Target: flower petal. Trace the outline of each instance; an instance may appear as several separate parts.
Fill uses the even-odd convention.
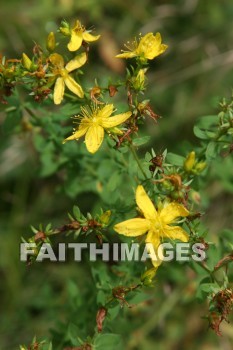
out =
[[[151,253],[152,263],[156,269],[162,262],[162,261],[159,257],[159,255],[158,250],[160,249],[159,246],[161,243],[159,236],[153,231],[149,231],[146,238],[145,242],[147,245],[147,250],[150,255]],[[156,257],[156,259],[154,258],[152,257]]]
[[[125,52],[120,54],[119,54],[114,57],[119,58],[126,58],[126,59],[135,57],[138,55],[134,52]]]
[[[114,105],[112,104],[106,104],[103,108],[99,109],[98,113],[98,117],[101,119],[104,118],[102,119],[110,117],[113,112],[114,109]]]
[[[133,237],[139,236],[144,234],[148,231],[149,227],[149,223],[148,220],[141,218],[133,218],[135,219],[130,219],[117,224],[114,226],[114,230],[120,234],[122,234],[126,236]]]
[[[80,124],[79,129],[74,132],[73,135],[70,136],[63,141],[63,143],[67,142],[65,141],[76,140],[83,136],[87,131],[89,127],[90,126],[83,125],[82,127],[82,124]]]
[[[141,54],[143,53],[147,53],[145,52],[149,49],[148,48],[152,46],[153,45],[151,45],[154,40],[153,41],[154,36],[152,32],[147,33],[145,36],[144,35],[141,39],[136,50],[136,51]]]
[[[95,36],[86,31],[83,33],[83,40],[87,42],[92,42],[98,40],[100,37],[100,35]]]
[[[50,62],[55,66],[61,68],[65,67],[64,66],[64,61],[63,57],[60,54],[54,53],[50,55],[49,58]]]
[[[180,240],[183,242],[188,242],[189,240],[189,236],[187,232],[182,228],[178,226],[170,226],[166,225],[164,228],[163,232],[163,236],[170,239],[176,240]]]
[[[85,97],[84,96],[84,93],[81,86],[69,75],[67,73],[67,75],[64,79],[64,81],[68,89],[74,93],[76,95],[81,98]]]
[[[133,113],[129,111],[129,112],[124,113],[111,117],[102,119],[102,126],[105,128],[111,128],[116,126],[126,121],[132,114]]]
[[[162,209],[160,213],[160,217],[165,224],[169,224],[179,217],[185,217],[189,215],[189,211],[182,205],[175,202],[171,202],[173,203],[170,203]]]
[[[98,150],[101,145],[103,141],[104,135],[104,130],[101,126],[97,125],[94,125],[90,126],[86,134],[85,141],[87,149],[90,153],[94,153]]]
[[[70,72],[74,70],[79,68],[85,64],[87,60],[87,56],[85,52],[84,53],[80,53],[82,54],[76,56],[75,58],[68,62],[66,66],[65,67],[68,72]]]
[[[62,102],[64,94],[65,87],[64,80],[62,77],[58,77],[55,84],[54,89],[54,104],[58,105],[59,104]]]
[[[67,46],[69,51],[77,51],[80,47],[82,44],[83,36],[81,31],[78,32],[72,31],[71,37],[70,41]]]
[[[138,206],[143,213],[146,219],[155,219],[157,216],[157,212],[152,202],[145,191],[142,185],[139,185],[136,190],[136,202]]]
[[[139,43],[137,50],[136,50],[139,55],[142,54],[148,59],[152,59],[163,53],[167,48],[167,45],[161,44],[161,40],[162,41],[160,33],[156,33],[155,37],[153,34],[154,33],[148,33],[143,37],[142,37]]]

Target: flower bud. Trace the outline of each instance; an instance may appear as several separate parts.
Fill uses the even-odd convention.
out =
[[[196,191],[191,191],[190,194],[191,198],[196,204],[200,204],[201,200],[201,198],[200,194]]]
[[[112,129],[111,127],[111,134],[113,134],[119,136],[123,135],[123,131],[121,130],[117,127],[113,127]]]
[[[49,52],[53,52],[56,46],[56,42],[54,32],[50,32],[47,38],[47,40],[46,47]]]
[[[62,21],[61,24],[62,25],[59,29],[59,30],[63,35],[68,36],[70,35],[70,29],[69,25],[66,21]]]
[[[170,181],[166,180],[165,179],[162,183],[163,188],[166,190],[171,191],[173,187],[173,186]]]
[[[183,192],[179,190],[176,190],[172,191],[170,195],[171,195],[172,199],[177,200],[182,199],[184,196]]]
[[[196,160],[195,157],[195,152],[193,151],[191,152],[190,152],[186,158],[186,160],[184,162],[184,167],[185,171],[190,172],[193,168]]]
[[[154,278],[156,274],[157,268],[154,268],[154,267],[144,272],[141,276],[141,282],[142,282],[144,286],[151,286],[153,281],[153,277]]]
[[[111,215],[111,211],[109,210],[105,211],[100,217],[100,222],[105,225],[107,225],[109,222]]]
[[[4,70],[4,77],[7,78],[13,78],[15,73],[14,69],[12,68],[8,68]]]
[[[136,77],[132,79],[132,84],[134,89],[137,90],[143,90],[145,82],[145,73],[147,69],[140,69]]]
[[[23,67],[27,69],[28,70],[30,70],[32,63],[31,59],[24,53],[22,55],[22,63]]]
[[[198,163],[197,163],[195,167],[195,171],[198,173],[200,173],[205,169],[207,165],[206,162],[200,162]]]

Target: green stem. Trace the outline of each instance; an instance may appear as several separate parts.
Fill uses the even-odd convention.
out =
[[[129,349],[134,349],[136,345],[141,344],[146,337],[153,331],[154,331],[159,324],[168,316],[181,299],[182,293],[180,290],[177,290],[173,292],[166,298],[166,300],[152,317],[151,317],[139,328],[135,331],[135,337],[132,338],[132,341],[129,346]]]
[[[137,163],[139,168],[145,179],[146,180],[147,180],[147,176],[143,168],[139,158],[138,157],[134,147],[132,143],[130,143],[129,146],[128,146],[134,158]]]
[[[29,107],[25,106],[24,107],[24,108],[31,117],[36,118],[37,118],[37,116]]]
[[[214,272],[216,271],[211,271],[208,266],[207,266],[201,262],[199,262],[197,261],[196,263],[209,274],[210,278],[212,282],[216,282],[220,287],[221,285],[221,281],[220,283],[214,275]]]

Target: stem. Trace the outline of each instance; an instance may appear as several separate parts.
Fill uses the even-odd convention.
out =
[[[134,147],[132,143],[129,143],[129,146],[128,146],[134,158],[137,163],[139,168],[145,179],[146,180],[147,180],[147,176],[142,166],[139,158],[138,157]]]
[[[37,116],[29,107],[25,106],[24,107],[24,108],[31,117],[36,118],[37,118]]]
[[[221,285],[221,284],[214,275],[214,272],[216,271],[211,271],[208,266],[207,266],[201,262],[199,262],[197,261],[196,263],[209,274],[210,278],[212,282],[216,282],[220,287]]]
[[[134,334],[135,336],[133,337],[131,342],[129,346],[129,349],[134,349],[136,345],[141,344],[143,340],[147,337],[149,333],[156,329],[156,328],[172,311],[181,299],[182,292],[179,290],[177,290],[173,292],[166,298],[166,300],[152,317],[150,317],[148,321],[144,322],[144,324],[139,328],[135,330]]]

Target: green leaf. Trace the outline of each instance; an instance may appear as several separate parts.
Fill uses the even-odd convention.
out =
[[[179,166],[183,166],[183,165],[185,158],[179,155],[172,153],[169,152],[167,155],[166,160],[168,162],[172,164],[172,165]]]
[[[201,139],[205,140],[209,138],[206,134],[206,133],[205,131],[200,129],[199,127],[195,125],[193,129],[195,136],[199,138],[200,139]]]
[[[147,143],[150,139],[152,137],[148,136],[144,136],[144,137],[137,138],[133,140],[133,144],[138,147],[139,146],[140,146]]]
[[[116,318],[119,313],[119,312],[121,308],[121,307],[118,303],[117,305],[113,307],[108,309],[108,317],[111,321]]]
[[[78,206],[74,205],[73,208],[73,213],[75,217],[77,220],[80,219],[81,214],[80,210]]]
[[[99,290],[97,294],[97,304],[101,306],[105,304],[106,300],[106,297],[104,292],[102,291],[104,290]]]
[[[67,337],[68,339],[74,346],[81,345],[79,341],[78,342],[78,337],[79,329],[74,323],[70,323],[68,326],[67,333]]]
[[[215,283],[200,283],[200,284],[197,291],[196,296],[199,301],[201,301],[205,300],[210,293],[215,293],[219,291],[219,286]]]
[[[198,127],[202,128],[207,129],[214,124],[218,125],[218,117],[215,115],[210,115],[208,116],[204,116],[199,119],[197,123]]]
[[[205,154],[207,159],[207,160],[211,160],[215,158],[217,154],[217,146],[218,146],[216,142],[212,141],[208,144]]]
[[[45,177],[49,176],[55,173],[57,170],[59,166],[59,163],[54,161],[54,157],[52,153],[46,153],[41,155],[42,168],[40,174],[40,176]]]
[[[11,111],[8,113],[7,114],[3,124],[3,132],[7,134],[9,134],[13,132],[18,125],[22,117],[22,113],[20,109],[15,109],[17,110]]]
[[[106,186],[106,190],[111,192],[114,191],[119,184],[121,180],[121,177],[120,177],[118,172],[114,172],[109,179],[107,184]]]
[[[122,350],[123,348],[122,339],[121,341],[121,336],[117,334],[99,334],[96,338],[94,342],[94,349],[97,350]]]

